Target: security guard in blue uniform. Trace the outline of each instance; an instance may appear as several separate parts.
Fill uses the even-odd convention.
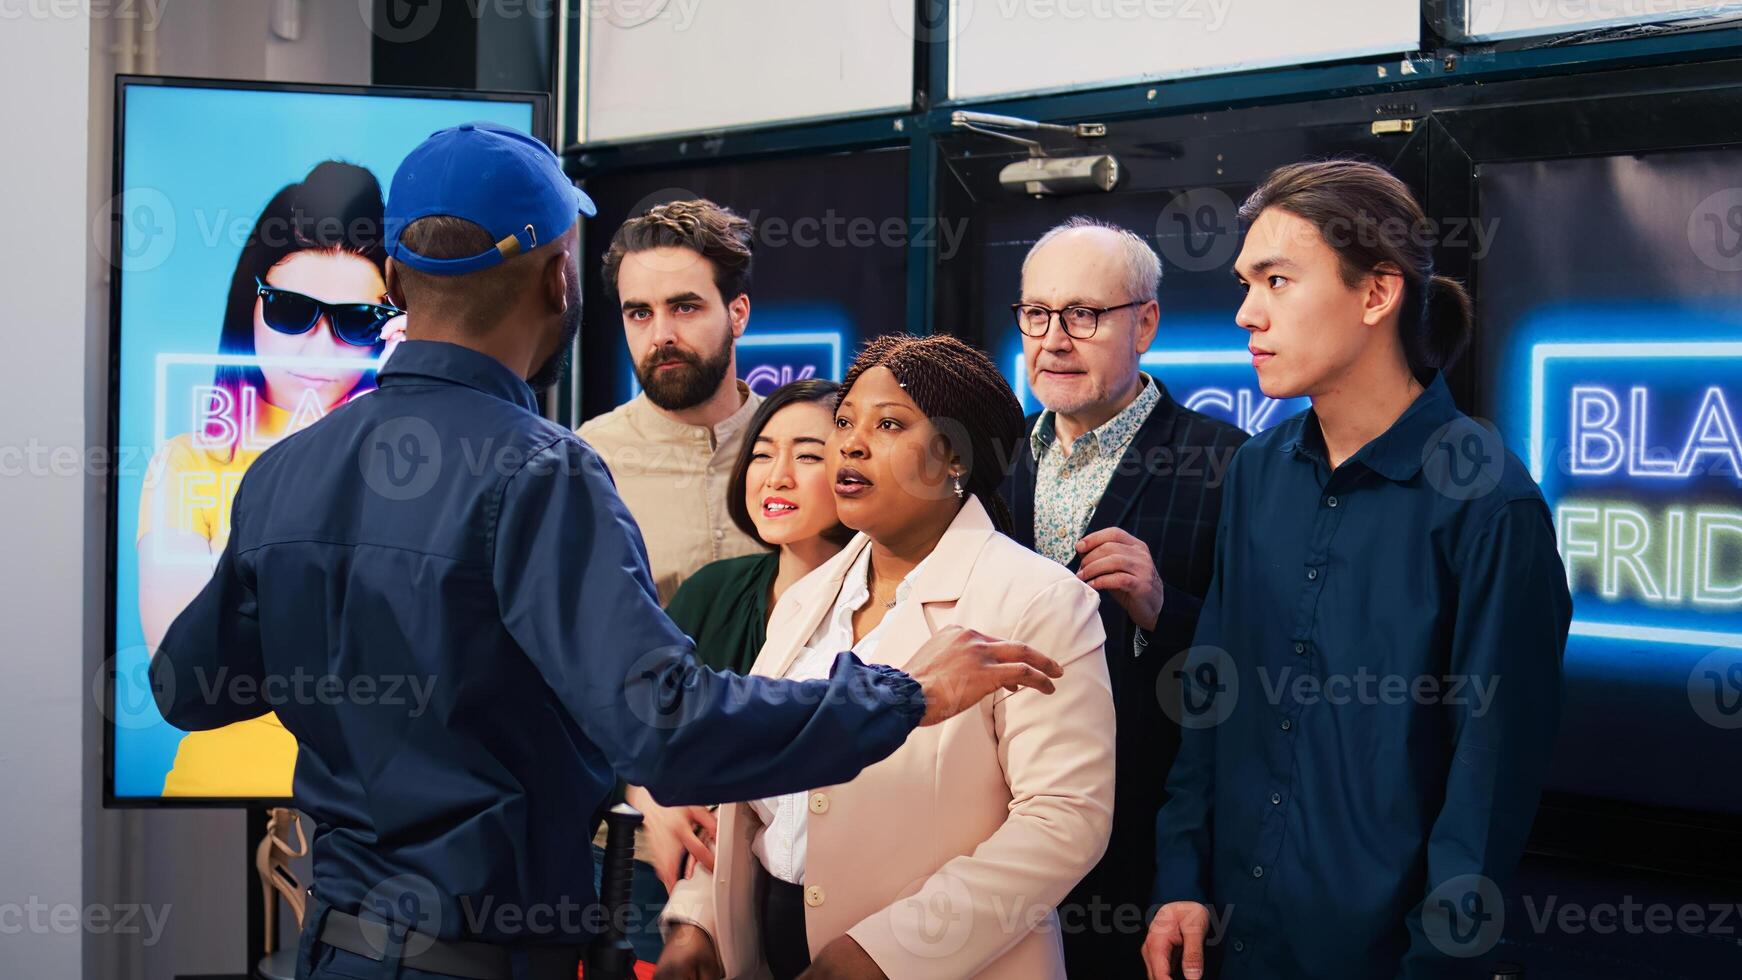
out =
[[[901,672],[841,653],[829,678],[805,683],[745,678],[698,667],[691,642],[660,611],[640,535],[597,455],[566,428],[538,415],[534,389],[555,380],[580,319],[577,217],[596,213],[543,144],[514,130],[478,122],[437,133],[410,154],[394,178],[387,207],[388,294],[410,310],[406,339],[379,373],[379,388],[262,453],[235,493],[231,535],[209,583],[169,629],[151,667],[158,705],[173,726],[204,730],[275,711],[299,742],[295,801],[316,823],[313,896],[299,953],[298,978],[573,978],[581,948],[601,927],[592,881],[593,817],[619,776],[676,805],[761,798],[847,781],[897,748],[915,726],[944,720],[1001,687],[1049,690],[1059,666],[1031,648],[959,631],[938,634]],[[451,255],[457,228],[495,246]],[[314,329],[333,329],[326,310]]]

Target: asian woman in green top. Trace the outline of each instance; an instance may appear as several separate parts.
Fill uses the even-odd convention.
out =
[[[832,430],[837,385],[829,380],[808,379],[787,383],[767,396],[747,425],[746,437],[728,483],[727,510],[736,526],[772,549],[765,553],[719,560],[702,567],[684,582],[667,605],[666,614],[695,641],[697,658],[714,669],[748,674],[764,642],[768,615],[787,588],[838,553],[854,533],[839,521],[822,446]],[[646,840],[656,874],[668,892],[694,859],[712,867],[713,814],[704,807],[660,807],[642,788],[630,786],[626,799],[645,815]]]
[[[725,559],[705,565],[684,582],[666,607],[670,618],[695,640],[699,659],[712,668],[747,674],[764,641],[767,616],[785,589],[838,553],[854,533],[839,522],[821,451],[832,427],[836,383],[820,379],[808,379],[785,384],[766,398],[747,426],[746,438],[727,485],[740,490],[726,501],[729,516],[740,529],[774,549],[764,554]]]

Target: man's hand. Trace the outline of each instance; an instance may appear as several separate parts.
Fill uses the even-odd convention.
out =
[[[689,877],[684,870],[686,856],[711,872],[714,865],[713,842],[717,833],[717,821],[713,811],[701,806],[666,807],[659,804],[642,787],[628,786],[625,794],[627,802],[643,814],[643,825],[652,858],[652,867],[668,894],[674,890],[681,877]]]
[[[1075,547],[1081,556],[1078,577],[1093,588],[1110,593],[1138,627],[1149,632],[1156,627],[1163,604],[1163,584],[1148,546],[1121,528],[1112,527],[1096,531],[1082,538]]]
[[[822,950],[809,968],[799,976],[799,980],[887,980],[886,975],[868,953],[849,936],[843,935],[830,943]]]
[[[1055,690],[1051,679],[1062,676],[1063,670],[1055,661],[1023,643],[994,639],[975,631],[951,625],[937,632],[923,645],[903,669],[921,685],[927,704],[920,726],[935,725],[967,709],[1001,687],[1014,692],[1025,686],[1049,694]]]
[[[401,343],[406,339],[406,315],[396,316],[386,324],[380,335],[380,341],[385,345],[379,360],[384,364]]]
[[[1153,918],[1142,949],[1149,980],[1162,980],[1182,976],[1187,980],[1200,980],[1204,975],[1204,941],[1209,928],[1210,912],[1206,906],[1193,902],[1174,902],[1162,906]],[[1180,960],[1181,970],[1177,973],[1172,970],[1176,953]]]
[[[724,973],[711,938],[701,928],[688,924],[680,924],[673,927],[666,941],[654,974],[655,980],[720,980]]]

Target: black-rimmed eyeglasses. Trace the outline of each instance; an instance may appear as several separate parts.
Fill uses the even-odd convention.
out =
[[[1068,337],[1082,341],[1092,338],[1098,327],[1099,319],[1105,314],[1143,305],[1146,301],[1132,301],[1120,305],[1102,308],[1083,305],[1071,305],[1058,310],[1035,304],[1013,303],[1011,307],[1018,329],[1024,334],[1031,337],[1044,337],[1050,328],[1052,319],[1056,314]]]

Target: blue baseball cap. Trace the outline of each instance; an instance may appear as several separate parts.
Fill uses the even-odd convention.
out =
[[[437,131],[407,156],[394,175],[385,211],[386,254],[404,265],[433,275],[459,275],[485,269],[562,236],[582,214],[591,217],[597,213],[593,201],[567,178],[555,153],[541,141],[511,127],[480,121]],[[400,243],[400,234],[411,223],[430,216],[450,216],[478,224],[498,241],[493,248],[472,256],[442,259],[423,256]]]

